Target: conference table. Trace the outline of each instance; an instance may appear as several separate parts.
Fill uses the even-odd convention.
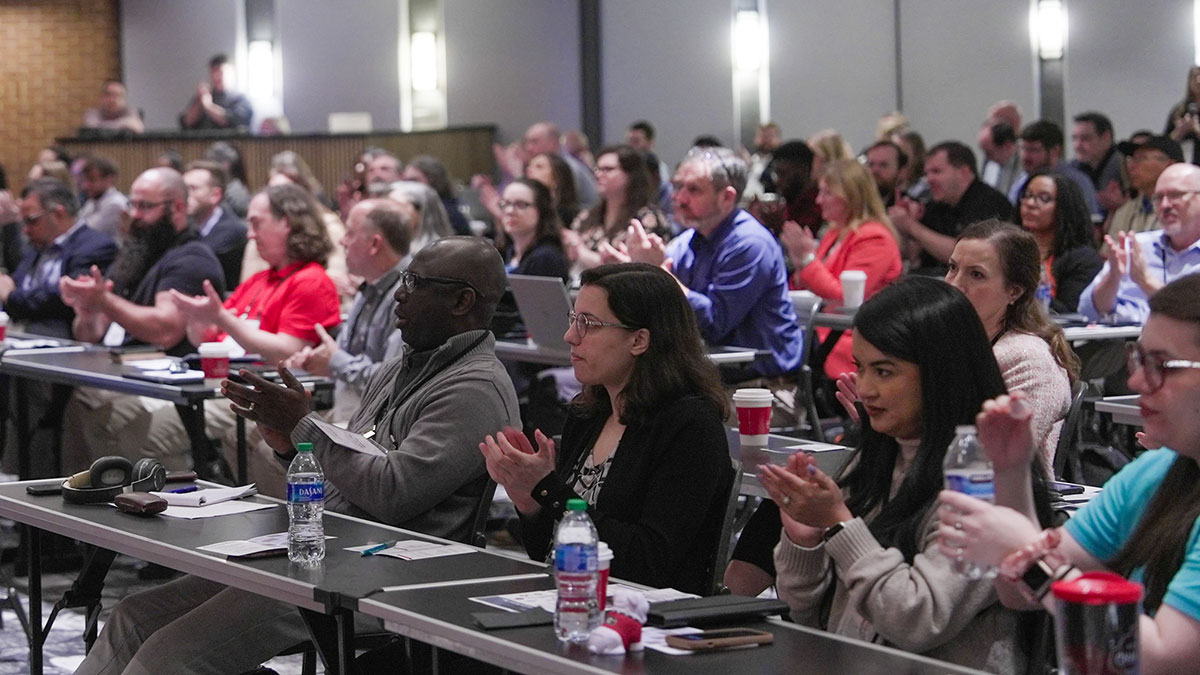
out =
[[[1114,340],[1124,340],[1139,337],[1143,328],[1139,325],[1111,325],[1100,323],[1081,326],[1068,326],[1063,329],[1065,338],[1071,342]],[[855,310],[844,310],[840,308],[824,308],[814,316],[814,324],[819,327],[828,328],[837,331],[850,330],[853,326]]]
[[[1094,405],[1095,411],[1110,414],[1114,423],[1139,427],[1143,426],[1143,421],[1138,403],[1139,395],[1118,396],[1106,397],[1096,401]]]
[[[219,385],[212,383],[169,384],[131,377],[123,364],[116,360],[109,348],[57,339],[61,346],[56,347],[21,349],[9,348],[0,353],[0,376],[17,377],[16,400],[18,447],[18,476],[24,480],[30,477],[28,410],[20,380],[35,380],[73,387],[92,387],[127,394],[165,400],[175,405],[190,440],[195,471],[203,478],[213,477],[212,469],[216,456],[205,430],[204,401],[221,397]],[[320,410],[332,407],[333,383],[328,378],[300,376],[302,383],[311,392],[314,409]],[[243,485],[246,481],[244,421],[238,416],[237,480]]]
[[[743,448],[740,442],[740,435],[736,427],[727,427],[726,431],[731,457],[742,463],[743,477],[740,491],[742,495],[769,499],[769,496],[759,480],[757,466],[765,462],[783,466],[792,454],[798,451],[806,451],[816,459],[818,468],[825,474],[836,477],[858,450],[838,445],[774,434],[767,435],[768,442],[765,448],[755,447]]]
[[[196,520],[135,516],[104,505],[69,505],[57,496],[30,496],[24,488],[47,480],[0,484],[0,515],[30,526],[30,673],[42,673],[42,647],[48,627],[41,625],[40,531],[72,537],[107,550],[137,557],[298,607],[329,673],[349,673],[353,656],[353,612],[382,620],[388,630],[519,672],[600,673],[792,672],[806,664],[820,664],[826,669],[893,675],[897,673],[929,674],[978,672],[938,661],[772,619],[736,622],[740,625],[773,633],[774,644],[753,649],[678,656],[649,651],[621,656],[593,655],[581,646],[558,642],[549,626],[484,631],[474,625],[471,613],[490,609],[470,599],[481,596],[553,589],[553,581],[543,564],[478,549],[460,555],[409,561],[360,554],[345,548],[393,540],[448,541],[329,512],[325,520],[327,555],[315,568],[291,564],[285,556],[234,560],[200,550],[198,546],[285,531],[287,514],[279,501],[255,495],[248,500],[272,505],[265,510]]]
[[[36,675],[42,668],[41,647],[48,629],[41,626],[41,567],[40,532],[47,531],[264,596],[296,606],[312,630],[328,672],[348,672],[348,661],[352,659],[353,617],[344,606],[384,588],[435,587],[467,581],[520,579],[545,575],[544,564],[482,553],[409,561],[377,556],[366,557],[345,548],[396,540],[416,540],[451,544],[442,539],[329,512],[324,519],[327,548],[326,558],[319,566],[307,567],[290,563],[286,556],[236,560],[199,550],[199,546],[287,531],[288,517],[282,502],[258,495],[243,501],[270,504],[270,508],[238,514],[188,520],[158,516],[147,517],[123,513],[109,505],[79,505],[66,503],[60,496],[30,496],[25,487],[57,482],[42,480],[0,484],[0,515],[29,526],[29,615],[31,627],[30,671]]]

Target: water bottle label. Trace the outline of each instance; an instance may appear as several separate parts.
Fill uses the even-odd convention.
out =
[[[975,498],[990,501],[994,501],[994,475],[989,472],[980,472],[976,473],[946,473],[945,478],[946,489],[963,493]]]
[[[322,482],[297,484],[293,483],[288,483],[287,488],[287,501],[290,503],[303,503],[324,501],[324,482]]]
[[[560,545],[555,548],[555,569],[560,572],[595,572],[598,568],[597,552],[595,547],[575,544],[577,545]]]

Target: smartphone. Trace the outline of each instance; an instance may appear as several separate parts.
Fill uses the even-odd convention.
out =
[[[666,635],[666,641],[669,646],[679,649],[690,650],[708,650],[755,645],[770,644],[773,640],[773,635],[767,632],[745,628],[733,628],[727,629],[712,630],[689,634],[671,635]]]
[[[27,494],[35,496],[42,496],[57,495],[61,494],[62,488],[61,483],[51,483],[35,485],[27,485],[26,490]]]
[[[1076,484],[1057,481],[1048,481],[1048,487],[1052,490],[1056,491],[1061,495],[1069,495],[1084,493],[1084,487]]]

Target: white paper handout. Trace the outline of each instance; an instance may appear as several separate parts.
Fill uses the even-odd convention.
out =
[[[170,506],[161,514],[166,516],[187,519],[193,519],[215,517],[243,513],[276,507],[278,504],[234,501],[228,501],[221,503],[198,507],[176,506]]]
[[[215,504],[256,494],[258,494],[254,483],[240,487],[220,488],[208,488],[186,493],[178,493],[167,491],[151,493],[166,500],[169,506],[198,507]]]
[[[395,543],[387,548],[372,553],[373,556],[383,556],[396,558],[404,560],[416,560],[433,558],[470,553],[475,553],[478,549],[462,544],[442,544],[418,540],[403,540]],[[379,545],[364,545],[362,546],[350,547],[345,550],[361,553]]]
[[[348,431],[318,419],[313,419],[317,427],[332,443],[365,454],[379,456],[386,456],[386,452],[379,446],[375,444],[360,434]]]

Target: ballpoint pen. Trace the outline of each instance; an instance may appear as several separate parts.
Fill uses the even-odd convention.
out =
[[[181,494],[193,492],[198,490],[198,486],[189,486],[185,487],[168,491],[169,493],[176,494]]]
[[[362,556],[371,556],[395,545],[399,540],[392,540],[375,545],[363,550],[361,553]]]

